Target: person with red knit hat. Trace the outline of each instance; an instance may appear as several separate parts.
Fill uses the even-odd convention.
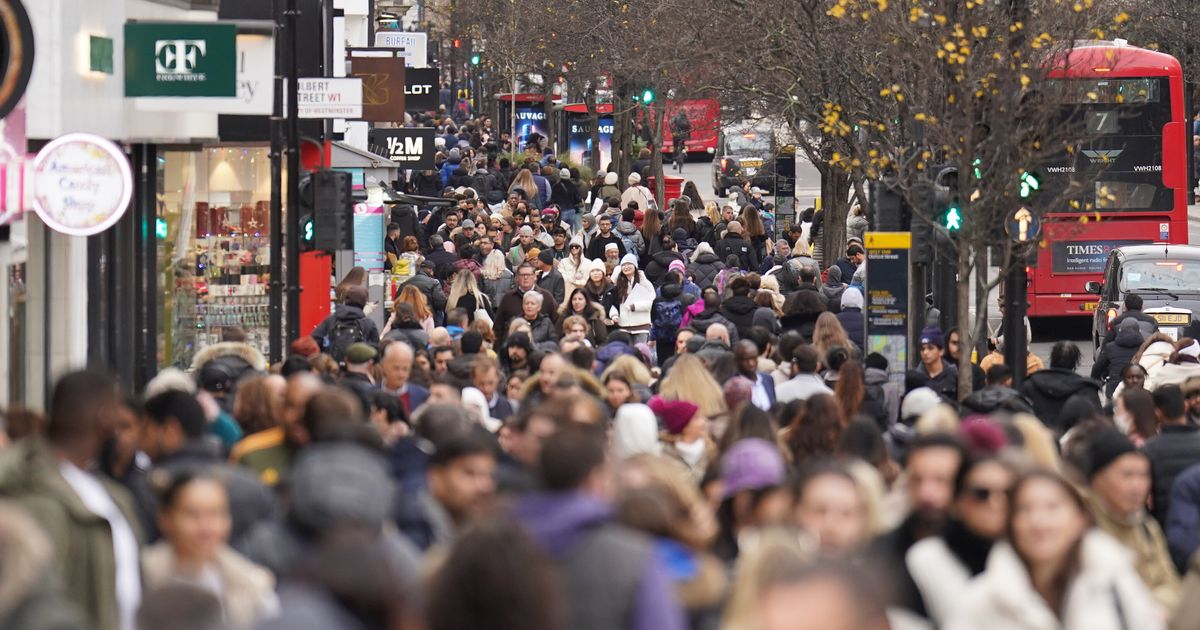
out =
[[[698,482],[702,480],[709,464],[715,456],[715,446],[709,434],[709,420],[694,403],[682,400],[667,400],[655,395],[647,404],[658,418],[664,430],[662,437],[664,443],[663,454],[682,463],[694,480]]]

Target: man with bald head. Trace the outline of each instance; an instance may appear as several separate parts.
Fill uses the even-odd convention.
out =
[[[429,390],[417,384],[409,382],[415,355],[413,348],[404,342],[388,340],[383,343],[379,364],[382,374],[381,391],[398,397],[407,416],[411,415],[412,411],[421,406],[429,398]]]
[[[312,441],[302,421],[309,399],[324,386],[320,379],[311,372],[299,372],[288,378],[280,426],[264,430],[246,437],[237,443],[232,450],[230,460],[256,472],[265,485],[274,486],[288,471],[297,452]]]
[[[768,374],[758,371],[759,350],[757,345],[751,340],[746,339],[738,342],[735,346],[734,351],[739,373],[754,383],[751,400],[752,404],[765,411],[769,411],[776,399],[774,380]]]
[[[760,263],[756,249],[744,235],[744,229],[739,221],[730,221],[727,227],[727,233],[714,246],[715,253],[720,260],[727,261],[731,255],[736,257],[740,269],[749,271],[758,270]]]

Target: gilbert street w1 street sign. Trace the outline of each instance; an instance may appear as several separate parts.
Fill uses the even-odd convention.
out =
[[[297,82],[297,104],[299,117],[311,119],[330,118],[345,118],[352,119],[361,117],[363,102],[362,80],[357,78],[299,78]]]

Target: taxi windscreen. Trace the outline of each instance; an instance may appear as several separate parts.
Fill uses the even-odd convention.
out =
[[[1120,288],[1122,292],[1154,292],[1158,290],[1175,293],[1200,293],[1200,261],[1159,260],[1157,261],[1135,261],[1126,263],[1121,269]]]

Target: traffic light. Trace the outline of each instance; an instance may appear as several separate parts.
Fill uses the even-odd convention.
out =
[[[1023,199],[1029,199],[1040,190],[1041,184],[1038,174],[1023,170],[1020,175],[1019,179],[1020,189],[1019,196]]]
[[[958,232],[963,227],[964,215],[962,205],[959,195],[959,175],[957,167],[949,166],[940,169],[935,179],[935,199],[934,214],[939,225],[949,232]]]
[[[477,53],[472,55],[470,59],[470,63],[472,66],[476,66],[480,65],[481,61],[481,55]]]
[[[299,216],[298,221],[299,228],[298,237],[298,244],[301,252],[314,251],[314,217],[315,213],[314,202],[314,185],[312,173],[304,173],[300,178],[298,185],[299,197],[295,206]]]
[[[314,207],[313,236],[314,249],[330,251],[354,249],[352,185],[350,173],[338,171],[322,170],[313,173],[313,203]]]
[[[654,90],[650,88],[647,88],[642,91],[640,98],[640,101],[644,104],[649,104],[654,102],[656,96]]]
[[[461,41],[459,38],[455,38],[452,40],[452,44],[453,48],[457,49],[461,48]]]
[[[934,258],[934,242],[933,227],[928,221],[921,217],[914,216],[911,223],[911,251],[910,255],[915,264],[928,265]]]

